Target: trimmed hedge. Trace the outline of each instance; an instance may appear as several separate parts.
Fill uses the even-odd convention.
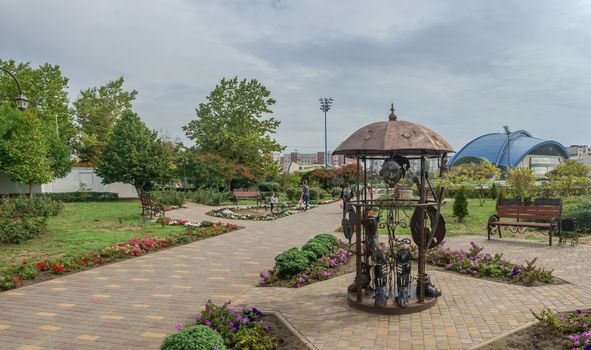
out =
[[[74,202],[97,201],[115,201],[119,199],[118,194],[111,192],[54,192],[52,193],[43,193],[35,194],[35,197],[42,197],[60,201],[63,202]]]

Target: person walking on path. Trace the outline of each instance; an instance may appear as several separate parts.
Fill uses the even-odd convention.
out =
[[[274,215],[274,209],[275,209],[277,205],[277,201],[278,201],[276,196],[274,192],[272,192],[270,199],[270,210],[272,215]]]
[[[306,180],[304,180],[302,186],[302,194],[301,198],[303,203],[304,210],[310,209],[309,208],[309,204],[310,190],[308,184]]]

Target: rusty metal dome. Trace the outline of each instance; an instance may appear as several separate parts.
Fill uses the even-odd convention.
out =
[[[332,155],[358,156],[367,155],[390,155],[394,154],[403,155],[439,155],[445,153],[454,152],[453,147],[444,139],[438,134],[432,130],[421,125],[406,121],[399,120],[395,114],[393,104],[392,106],[388,121],[377,122],[366,125],[355,132],[339,145]]]

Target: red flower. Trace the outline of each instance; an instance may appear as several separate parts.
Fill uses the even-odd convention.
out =
[[[81,262],[83,265],[87,265],[89,261],[87,260],[81,260]]]
[[[23,266],[26,266],[27,264],[26,260],[25,262],[24,260],[22,263]]]

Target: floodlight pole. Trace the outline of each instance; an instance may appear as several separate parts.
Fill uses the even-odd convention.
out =
[[[330,110],[333,99],[332,97],[328,98],[320,98],[319,101],[321,106],[320,108],[324,113],[325,135],[324,134],[325,147],[324,158],[325,168],[328,168],[328,161],[327,140],[327,112]]]

